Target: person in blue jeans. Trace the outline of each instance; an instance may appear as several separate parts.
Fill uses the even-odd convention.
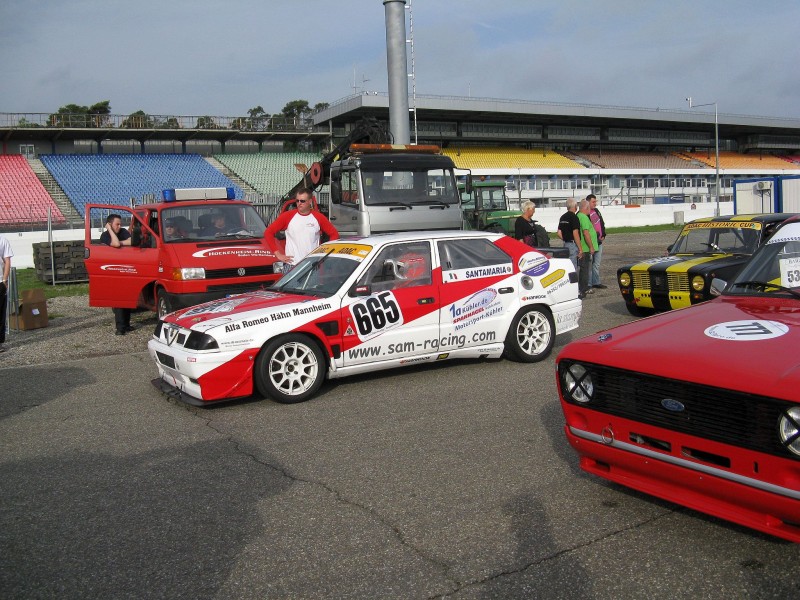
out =
[[[569,257],[575,267],[576,273],[578,270],[578,254],[581,243],[580,238],[580,223],[576,213],[578,208],[576,199],[572,198],[567,200],[566,205],[567,210],[559,219],[557,234],[562,241],[569,252]]]
[[[597,235],[597,251],[593,254],[589,288],[604,289],[608,287],[601,283],[600,273],[600,269],[602,258],[602,245],[606,235],[604,220],[600,212],[597,208],[597,197],[593,194],[589,194],[586,199],[590,205],[589,217]]]

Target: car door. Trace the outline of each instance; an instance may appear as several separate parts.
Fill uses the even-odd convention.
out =
[[[342,359],[345,366],[410,358],[435,350],[439,332],[439,286],[433,279],[431,242],[427,241],[391,243],[380,250],[353,287],[354,291],[343,299],[344,337],[344,350]]]
[[[437,249],[442,269],[442,281],[440,319],[440,350],[445,351],[500,342],[505,338],[508,323],[513,316],[513,304],[517,298],[515,282],[511,277],[514,271],[511,257],[486,238],[470,238],[437,241]]]
[[[86,205],[85,247],[85,264],[89,280],[89,294],[90,306],[103,307],[136,308],[142,304],[140,298],[142,290],[151,282],[159,277],[159,256],[158,239],[154,232],[128,209],[120,206],[96,205]],[[126,246],[115,248],[101,243],[99,239],[107,216],[116,213],[122,217],[123,225],[133,234],[133,228],[139,228],[142,242],[137,246]]]

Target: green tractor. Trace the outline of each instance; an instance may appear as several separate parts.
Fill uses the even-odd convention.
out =
[[[508,201],[505,192],[505,182],[501,180],[472,180],[472,194],[465,193],[465,185],[460,184],[462,210],[466,229],[503,232],[513,237],[515,220],[520,215],[519,211],[510,211]]]
[[[465,184],[459,184],[464,225],[464,229],[499,232],[514,237],[516,220],[521,214],[519,210],[509,210],[509,205],[505,190],[505,182],[501,180],[472,180],[472,194],[466,192]],[[534,221],[534,227],[536,231],[536,241],[535,248],[552,258],[569,258],[569,252],[567,248],[559,247],[551,247],[548,233],[541,225]]]

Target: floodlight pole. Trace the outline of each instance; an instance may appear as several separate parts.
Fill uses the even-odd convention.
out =
[[[690,109],[697,107],[709,106],[713,105],[715,110],[714,114],[715,134],[715,157],[716,179],[716,205],[715,216],[720,216],[720,194],[721,184],[719,172],[719,144],[718,121],[718,106],[717,102],[698,104],[693,105],[691,96],[686,98]]]

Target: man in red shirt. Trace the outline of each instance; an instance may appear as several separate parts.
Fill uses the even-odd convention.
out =
[[[283,213],[265,230],[265,241],[278,259],[288,264],[295,265],[320,244],[320,237],[322,233],[326,234],[329,240],[334,240],[340,238],[338,232],[331,222],[321,213],[313,210],[312,197],[312,191],[306,188],[301,188],[297,192],[295,197],[297,208]],[[286,238],[285,251],[281,253],[275,235],[280,231],[285,231]]]

